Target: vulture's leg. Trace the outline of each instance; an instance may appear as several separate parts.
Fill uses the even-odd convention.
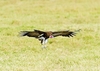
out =
[[[46,38],[44,41],[44,48],[46,48],[46,45],[48,40]]]
[[[39,40],[41,41],[42,47],[42,48],[46,48],[47,39],[43,38],[45,37],[40,37]]]
[[[43,39],[42,43],[42,47],[43,49],[46,48],[47,39]]]

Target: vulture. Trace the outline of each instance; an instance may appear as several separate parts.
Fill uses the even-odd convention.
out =
[[[43,31],[39,30],[36,30],[32,31],[22,31],[21,30],[20,35],[23,36],[33,37],[39,40],[43,46],[43,48],[47,47],[44,45],[46,44],[48,39],[51,38],[57,37],[58,36],[71,37],[75,36],[76,32],[80,31],[79,30],[73,31],[68,30],[64,31]]]

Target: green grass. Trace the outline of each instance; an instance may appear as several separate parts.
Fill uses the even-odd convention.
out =
[[[100,71],[100,4],[100,0],[0,0],[0,71]],[[42,50],[40,42],[36,39],[34,38],[24,37],[20,37],[19,38],[18,33],[23,30],[35,30],[33,29],[45,30],[43,31],[49,30],[53,31],[60,30],[74,30],[81,29],[81,30],[75,37],[71,38],[60,37],[49,39],[46,49]]]

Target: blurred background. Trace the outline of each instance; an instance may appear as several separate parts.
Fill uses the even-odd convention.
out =
[[[0,0],[0,70],[3,71],[99,71],[100,69],[100,20],[100,0]],[[46,50],[42,50],[40,42],[37,39],[25,37],[19,37],[18,35],[20,31],[30,30],[34,30],[35,29],[46,31],[68,30],[76,30],[81,29],[81,30],[75,37],[71,38],[58,37],[53,39],[49,39]]]

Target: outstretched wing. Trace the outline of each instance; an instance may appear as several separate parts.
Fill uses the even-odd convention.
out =
[[[21,36],[25,36],[38,38],[44,34],[43,32],[38,30],[33,30],[35,31],[21,31],[20,34]]]
[[[62,36],[69,37],[73,37],[76,33],[72,31],[68,31],[70,30],[66,31],[60,31],[52,32],[53,37]]]

